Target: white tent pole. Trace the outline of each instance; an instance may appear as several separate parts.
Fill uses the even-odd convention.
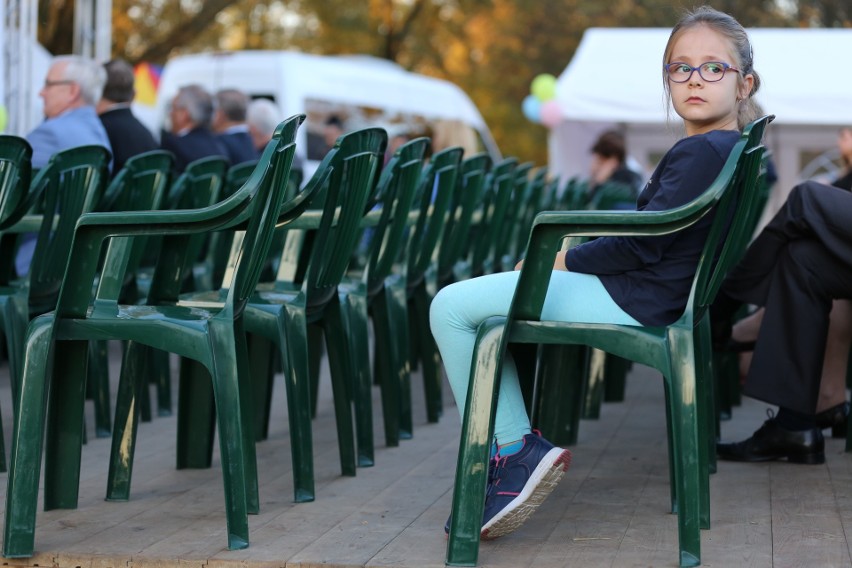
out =
[[[94,25],[95,29],[94,42],[94,55],[95,59],[102,62],[106,62],[111,59],[112,39],[111,29],[112,23],[112,0],[95,0],[95,12]]]

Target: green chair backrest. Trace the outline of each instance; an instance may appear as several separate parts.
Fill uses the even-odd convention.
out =
[[[16,243],[18,238],[17,233],[2,234],[3,230],[16,224],[32,205],[28,197],[32,172],[31,163],[32,148],[25,139],[16,136],[2,135],[0,139],[0,286],[8,285],[16,276],[14,267]]]
[[[160,150],[153,150],[129,158],[123,167],[115,176],[109,184],[99,207],[98,211],[137,211],[161,209],[166,198],[174,165],[174,156],[171,152]],[[138,298],[138,289],[136,285],[136,272],[150,247],[151,242],[149,238],[141,236],[134,239],[127,270],[127,276],[124,301],[134,303]]]
[[[337,288],[343,277],[360,233],[360,224],[369,204],[375,200],[375,192],[387,143],[387,134],[383,128],[368,128],[348,133],[340,137],[322,161],[306,187],[319,192],[312,206],[320,206],[322,210],[318,228],[314,234],[308,255],[306,274],[301,284],[309,314],[326,306],[337,294]],[[282,281],[281,274],[292,274],[293,268],[284,258],[288,251],[286,246],[275,286],[288,288],[291,281],[285,277]]]
[[[43,216],[28,275],[30,307],[31,313],[42,313],[53,309],[62,281],[71,247],[75,226],[81,215],[94,210],[101,199],[109,176],[108,168],[111,157],[107,149],[101,146],[91,145],[72,148],[54,154],[44,168],[39,171],[31,185],[31,194],[39,196],[36,206]]]
[[[559,206],[556,208],[559,210],[571,211],[585,208],[588,198],[588,184],[583,180],[578,177],[573,177],[568,179],[562,194],[558,202]]]
[[[740,139],[731,152],[722,170],[710,187],[693,201],[671,210],[647,212],[641,211],[584,211],[571,214],[544,212],[537,217],[530,240],[529,250],[548,250],[566,234],[566,226],[548,225],[548,216],[556,219],[569,215],[571,225],[567,232],[575,236],[608,234],[613,235],[637,235],[671,233],[692,225],[713,211],[713,219],[703,251],[700,257],[688,303],[680,322],[684,325],[694,326],[699,322],[715,295],[728,269],[735,260],[737,248],[744,246],[743,235],[748,228],[746,223],[758,196],[757,179],[763,148],[761,144],[764,129],[773,117],[769,116],[752,123],[745,128]],[[547,287],[536,281],[542,267],[526,263],[517,287],[511,312],[513,319],[539,321]],[[535,264],[551,266],[552,256],[543,255],[535,260]],[[581,221],[586,214],[596,223],[587,227]]]
[[[474,236],[475,240],[471,266],[471,276],[475,277],[483,274],[492,267],[490,263],[497,249],[497,236],[503,229],[498,220],[504,219],[514,186],[514,171],[517,166],[517,158],[510,157],[505,159],[496,165],[487,178],[481,210],[481,215]]]
[[[0,231],[16,222],[25,213],[24,206],[30,185],[32,148],[24,138],[8,135],[0,135]]]
[[[435,249],[442,237],[457,184],[459,169],[463,152],[462,147],[451,147],[435,153],[421,178],[419,193],[420,202],[418,219],[408,245],[408,257],[406,271],[406,282],[409,289],[416,287],[423,279],[433,259]]]
[[[585,205],[586,209],[608,210],[612,209],[631,210],[636,208],[636,203],[638,195],[635,189],[628,184],[622,182],[612,181],[608,181],[594,188]]]
[[[99,211],[125,211],[157,209],[162,208],[171,179],[171,168],[174,163],[174,155],[167,151],[161,150],[153,150],[130,157],[122,169],[115,175],[108,185],[98,208]]]
[[[460,166],[460,171],[453,189],[451,204],[441,239],[438,257],[438,286],[442,287],[454,280],[454,267],[467,256],[473,215],[482,198],[482,194],[486,178],[492,163],[491,158],[484,152],[465,159]]]
[[[183,172],[174,182],[169,191],[166,203],[167,209],[195,209],[207,207],[221,200],[228,166],[227,160],[220,156],[211,156],[196,160],[190,163]]]
[[[714,220],[700,261],[687,311],[691,307],[694,313],[694,323],[698,322],[709,307],[731,266],[741,257],[753,230],[752,219],[761,193],[760,172],[764,148],[761,144],[766,126],[775,116],[768,116],[748,124],[737,147],[741,147],[742,157],[737,156],[736,147],[724,166],[722,178],[727,171],[730,180],[716,180],[711,189],[726,182],[731,186],[731,191],[724,191],[724,186],[719,189],[722,194],[716,207]]]
[[[515,260],[519,260],[525,249],[534,218],[543,208],[544,195],[547,175],[547,167],[540,167],[534,171],[524,189],[521,197],[517,219],[513,226],[514,231],[513,240],[513,248],[508,252]],[[506,269],[513,267],[502,267]]]
[[[403,248],[405,231],[408,227],[408,219],[421,176],[424,157],[431,143],[428,138],[416,138],[399,147],[381,173],[376,192],[381,208],[381,214],[378,224],[373,228],[364,280],[367,286],[367,296],[371,297],[380,291],[398,259]]]
[[[553,176],[545,184],[541,204],[541,210],[556,210],[559,206],[558,193],[560,185],[560,181],[557,176]]]
[[[241,163],[231,166],[227,169],[221,198],[223,199],[228,197],[237,191],[253,173],[259,161],[254,160]]]
[[[213,287],[221,286],[228,264],[234,235],[232,231],[217,232],[210,236],[210,241],[207,251],[204,270],[210,271],[209,281]],[[236,192],[248,179],[255,169],[259,160],[253,160],[230,166],[227,170],[221,195],[221,199],[225,199]]]
[[[173,184],[167,198],[167,208],[172,209],[198,209],[207,207],[222,200],[228,163],[224,157],[218,156],[210,156],[191,162]],[[211,234],[196,234],[187,242],[185,261],[189,270],[197,262],[202,261],[207,254]],[[184,274],[189,277],[190,272]],[[191,283],[191,278],[186,281]]]
[[[515,244],[518,227],[525,205],[526,192],[531,181],[530,175],[533,165],[530,161],[516,165],[514,170],[511,190],[502,216],[495,217],[494,221],[500,226],[500,231],[495,232],[496,243],[492,260],[492,271],[499,271],[505,268],[501,262],[504,256],[515,256]]]
[[[133,212],[94,213],[81,218],[76,237],[82,242],[74,248],[71,263],[57,308],[58,317],[84,318],[90,292],[84,289],[83,283],[92,279],[97,267],[97,252],[102,241],[116,233],[129,236],[152,234],[163,236],[163,247],[153,275],[147,303],[153,305],[174,303],[178,301],[182,282],[190,268],[185,265],[183,252],[194,233],[204,234],[218,230],[245,230],[244,236],[227,289],[226,310],[220,311],[221,317],[230,318],[241,312],[249,296],[255,289],[274,225],[287,222],[306,209],[316,191],[307,188],[282,208],[286,182],[295,152],[295,134],[305,115],[295,115],[279,125],[263,153],[253,173],[241,188],[228,198],[200,209]],[[106,270],[120,271],[107,276],[114,281],[120,278],[126,261],[126,250],[114,246],[114,238],[110,245],[104,265]]]

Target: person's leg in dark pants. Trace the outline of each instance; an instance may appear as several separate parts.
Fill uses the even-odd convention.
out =
[[[843,262],[812,234],[785,242],[778,236],[784,233],[770,231],[761,234],[744,261],[764,247],[777,251],[772,268],[762,276],[754,269],[754,265],[739,264],[734,278],[726,284],[726,289],[736,297],[764,305],[766,310],[745,389],[745,394],[778,405],[780,409],[777,417],[769,420],[750,439],[734,444],[718,444],[719,458],[746,461],[761,461],[783,458],[802,463],[822,463],[824,459],[822,433],[816,426],[815,414],[832,299],[852,296],[852,263]],[[754,262],[767,263],[766,257],[757,255]]]

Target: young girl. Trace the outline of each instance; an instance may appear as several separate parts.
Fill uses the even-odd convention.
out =
[[[676,113],[683,119],[686,136],[667,152],[638,199],[637,210],[668,210],[691,201],[705,191],[718,176],[743,127],[757,116],[751,100],[761,81],[753,68],[752,51],[745,29],[734,19],[707,6],[688,14],[673,28],[663,56],[663,84]],[[654,326],[672,324],[684,311],[696,267],[712,219],[705,219],[690,228],[671,235],[652,237],[603,237],[557,254],[541,319],[560,321]],[[497,538],[519,527],[561,478],[570,461],[570,451],[555,447],[531,430],[513,362],[509,356],[503,366],[495,423],[494,440],[481,538]],[[430,322],[459,409],[463,413],[477,328],[484,319],[508,313],[519,273],[515,271],[489,275],[449,285],[437,294],[431,306]]]

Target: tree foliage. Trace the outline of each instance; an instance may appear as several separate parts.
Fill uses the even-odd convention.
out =
[[[694,0],[362,0],[113,0],[113,26],[114,54],[132,62],[147,61],[162,64],[169,56],[188,52],[225,49],[293,49],[322,54],[364,53],[392,60],[410,70],[450,80],[464,89],[480,108],[504,154],[539,163],[546,163],[546,129],[523,118],[519,103],[528,94],[530,81],[539,73],[562,73],[587,27],[671,27]],[[747,27],[852,27],[852,4],[847,0],[714,0],[713,7],[730,13]],[[40,0],[40,40],[53,53],[70,52],[74,0]]]

